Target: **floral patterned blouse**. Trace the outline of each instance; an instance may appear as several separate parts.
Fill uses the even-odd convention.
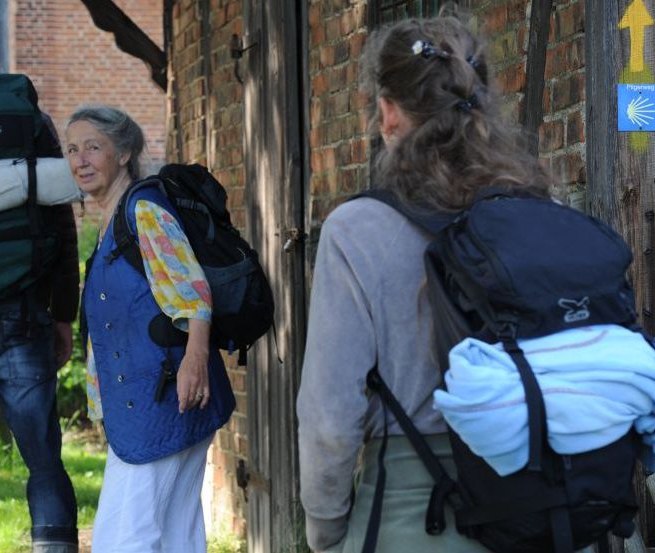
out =
[[[136,224],[138,240],[144,263],[145,270],[152,293],[160,309],[173,320],[173,324],[182,330],[188,331],[188,319],[211,320],[211,293],[202,269],[197,261],[189,243],[177,221],[170,213],[155,203],[140,199],[136,205]],[[90,339],[87,345],[87,394],[89,418],[93,420],[102,420],[102,411],[97,374]]]

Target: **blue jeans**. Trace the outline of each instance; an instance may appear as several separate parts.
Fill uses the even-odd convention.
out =
[[[22,457],[29,471],[27,486],[27,497],[32,523],[32,542],[50,542],[77,543],[77,505],[72,485],[61,460],[61,433],[56,406],[56,396],[57,368],[55,363],[53,322],[46,311],[38,311],[33,316],[28,337],[21,315],[20,302],[0,304],[0,407],[13,434]]]

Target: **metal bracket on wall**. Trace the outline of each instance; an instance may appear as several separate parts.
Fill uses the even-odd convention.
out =
[[[242,85],[244,84],[239,71],[239,61],[243,56],[244,52],[252,48],[258,44],[259,40],[259,31],[257,31],[254,36],[255,40],[250,44],[244,48],[243,39],[239,34],[232,34],[230,45],[231,58],[235,60],[234,75],[238,82]]]

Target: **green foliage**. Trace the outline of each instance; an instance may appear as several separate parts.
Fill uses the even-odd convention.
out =
[[[30,549],[30,521],[25,492],[28,472],[16,448],[2,448],[0,452],[0,553],[28,553]],[[78,520],[80,528],[91,526],[95,514],[107,455],[81,437],[72,442],[65,443],[63,447],[62,458],[74,486],[78,503]]]
[[[89,218],[84,218],[78,230],[78,250],[80,262],[80,267],[82,274],[84,270],[84,263],[90,256],[96,244],[98,235],[98,223],[94,221],[89,221]]]
[[[73,324],[73,350],[71,358],[65,366],[61,368],[58,374],[58,389],[57,393],[58,409],[62,420],[64,431],[79,422],[86,420],[86,378],[84,352],[79,335],[79,323],[77,319]],[[80,262],[80,268],[81,278],[84,279],[84,267],[85,261],[91,254],[95,246],[97,235],[97,228],[95,224],[85,219],[78,231],[78,251]]]
[[[207,553],[246,553],[247,550],[245,541],[240,539],[229,533],[225,533],[221,532],[221,537],[211,537],[208,541],[208,546]]]

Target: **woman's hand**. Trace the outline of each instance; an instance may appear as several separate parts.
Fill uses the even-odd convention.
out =
[[[187,410],[196,407],[204,408],[209,400],[209,389],[208,366],[210,322],[196,319],[189,319],[189,335],[185,353],[177,373],[177,391],[179,403],[179,412],[183,413]]]

